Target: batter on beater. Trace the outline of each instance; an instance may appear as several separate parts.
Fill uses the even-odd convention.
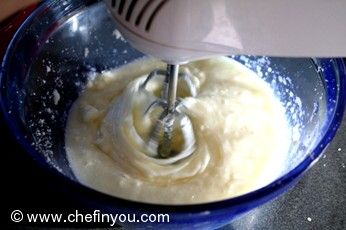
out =
[[[199,61],[182,66],[183,70],[189,74],[196,90],[196,95],[192,98],[182,83],[178,92],[184,105],[180,109],[191,121],[195,140],[193,153],[187,157],[171,162],[149,155],[145,141],[149,134],[155,112],[143,117],[145,111],[158,94],[159,80],[154,80],[146,86],[147,90],[139,90],[149,73],[155,69],[165,69],[165,64],[157,60],[146,58],[129,64],[113,71],[104,73],[89,83],[71,109],[66,128],[66,151],[70,165],[77,179],[83,184],[97,190],[117,197],[144,202],[167,204],[178,204],[199,203],[225,199],[251,191],[268,183],[277,177],[289,146],[289,131],[284,109],[268,84],[240,63],[225,57],[220,57]],[[178,136],[172,143],[172,148],[180,149],[182,144]]]

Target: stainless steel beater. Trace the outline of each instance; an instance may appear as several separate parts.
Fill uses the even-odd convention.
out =
[[[179,73],[179,65],[167,65],[166,71],[160,70],[155,70],[151,72],[141,86],[141,90],[145,90],[148,83],[154,76],[164,76],[164,83],[161,92],[160,98],[152,103],[145,112],[144,116],[148,116],[157,106],[163,110],[154,124],[149,135],[147,142],[147,144],[151,150],[149,154],[153,157],[165,159],[171,159],[166,163],[172,163],[185,158],[192,154],[195,148],[195,138],[191,120],[181,109],[184,105],[181,98],[177,98],[178,80],[180,78],[186,83],[191,96],[196,96],[196,89],[190,77],[187,73]],[[180,132],[183,140],[183,144],[179,150],[172,148],[172,143],[174,136],[177,132]]]

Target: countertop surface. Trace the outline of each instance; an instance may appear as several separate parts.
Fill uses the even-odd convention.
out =
[[[274,230],[289,229],[346,229],[346,116],[343,121],[335,137],[325,152],[315,165],[306,172],[296,186],[280,197],[258,208],[253,210],[236,220],[224,229],[276,229]]]

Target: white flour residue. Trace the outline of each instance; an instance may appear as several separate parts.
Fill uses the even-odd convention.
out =
[[[87,58],[89,54],[89,50],[90,49],[86,48],[84,50],[84,57]]]
[[[121,39],[122,41],[126,41],[125,40],[119,30],[115,29],[112,33],[112,35],[116,37],[116,39]]]
[[[57,89],[54,89],[53,92],[53,100],[55,105],[57,105],[59,102],[61,97],[60,96],[59,91],[58,93]]]

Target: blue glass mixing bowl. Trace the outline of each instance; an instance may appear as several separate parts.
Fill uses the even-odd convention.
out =
[[[301,175],[318,159],[333,137],[341,121],[345,105],[346,82],[345,63],[340,59],[280,58],[244,56],[229,57],[236,59],[255,71],[270,84],[286,109],[286,115],[291,127],[291,145],[286,162],[277,178],[264,187],[241,196],[221,201],[192,205],[158,205],[129,201],[109,196],[79,184],[70,168],[66,157],[64,145],[64,132],[67,116],[72,104],[87,81],[104,70],[116,68],[145,55],[135,50],[124,40],[117,36],[116,26],[107,12],[103,3],[95,0],[70,0],[45,1],[25,22],[16,33],[7,50],[2,63],[0,76],[1,108],[8,125],[18,141],[37,162],[63,180],[64,191],[82,202],[87,206],[110,213],[170,213],[170,223],[162,225],[156,222],[155,227],[215,228],[226,224],[239,215],[279,195],[295,184]]]

